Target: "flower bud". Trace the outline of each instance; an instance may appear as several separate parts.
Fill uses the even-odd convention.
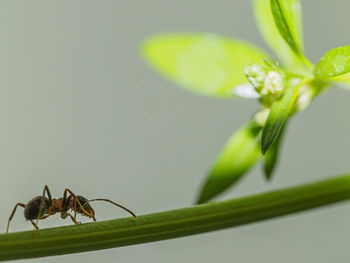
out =
[[[255,122],[261,126],[264,126],[265,125],[270,112],[270,109],[266,108],[263,109],[255,114],[254,117]]]
[[[252,84],[248,83],[244,83],[246,84],[241,84],[234,87],[231,92],[232,92],[232,94],[238,97],[250,99],[255,99],[260,97],[260,95],[255,89]]]
[[[298,96],[294,105],[295,110],[298,111],[304,110],[309,105],[315,94],[315,91],[312,85],[306,84],[304,85],[303,85],[299,88],[299,92]]]
[[[248,81],[256,88],[258,89],[260,87],[264,84],[264,82],[266,74],[265,72],[260,65],[256,64],[252,64],[247,66],[246,65],[244,72]]]
[[[264,82],[264,86],[262,90],[260,91],[262,95],[265,95],[271,93],[273,94],[278,93],[282,91],[284,87],[283,86],[283,78],[280,73],[279,73],[276,71],[269,71],[266,77]]]

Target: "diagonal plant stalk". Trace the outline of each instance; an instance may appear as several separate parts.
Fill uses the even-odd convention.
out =
[[[317,182],[237,199],[195,206],[187,208],[139,216],[135,219],[127,218],[77,225],[38,230],[33,237],[32,231],[12,233],[0,235],[0,260],[33,258],[74,253],[132,245],[169,239],[213,231],[260,221],[311,209],[350,199],[350,174]]]

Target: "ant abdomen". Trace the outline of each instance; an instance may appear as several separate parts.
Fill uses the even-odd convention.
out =
[[[28,202],[25,207],[24,212],[25,218],[28,220],[32,220],[37,219],[48,213],[49,201],[47,198],[45,198],[39,216],[40,204],[42,200],[42,196],[37,196]]]

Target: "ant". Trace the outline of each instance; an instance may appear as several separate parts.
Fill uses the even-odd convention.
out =
[[[31,222],[34,227],[33,231],[38,230],[38,220],[46,219],[46,218],[57,213],[60,213],[62,219],[66,219],[68,215],[75,224],[81,224],[76,219],[77,213],[87,217],[92,218],[95,223],[96,221],[94,209],[90,206],[90,202],[95,201],[105,201],[113,204],[123,209],[131,214],[135,218],[136,216],[133,212],[119,204],[107,199],[100,199],[102,198],[88,200],[88,199],[80,195],[76,195],[70,190],[66,188],[64,191],[62,198],[54,199],[51,196],[51,194],[47,185],[45,185],[43,195],[35,197],[28,202],[27,204],[19,203],[16,204],[9,218],[6,233],[8,233],[9,229],[10,222],[14,215],[18,206],[23,207],[24,209],[24,214],[25,218]],[[71,210],[74,212],[74,216],[67,211]],[[36,219],[36,222],[32,221]]]

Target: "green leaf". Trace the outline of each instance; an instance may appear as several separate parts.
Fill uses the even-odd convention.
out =
[[[342,46],[344,47],[339,47],[331,50],[326,53],[318,62],[315,67],[314,74],[317,78],[324,79],[328,79],[333,81],[337,81],[344,82],[350,84],[350,46]]]
[[[274,171],[275,168],[278,161],[278,158],[280,146],[283,139],[283,136],[285,132],[287,123],[286,121],[275,141],[270,147],[269,151],[267,151],[264,157],[264,173],[267,180],[270,180]]]
[[[259,158],[261,156],[259,148],[259,144],[257,136],[261,129],[262,128],[253,122],[250,122],[235,132],[227,143],[219,156],[200,193],[197,203],[203,203],[208,201],[219,194],[238,181],[255,163]]]
[[[244,73],[244,68],[249,64],[259,61],[267,56],[264,52],[250,44],[242,41],[216,35],[203,33],[197,33],[195,34],[178,34],[156,35],[145,41],[142,46],[142,52],[146,60],[158,71],[181,86],[191,91],[202,95],[218,97],[235,97],[232,91],[233,87],[243,83],[247,83]]]
[[[298,13],[300,16],[300,1],[292,0],[270,0],[271,9],[274,20],[277,27],[283,39],[287,42],[290,47],[298,56],[302,56],[301,49],[298,42],[301,42],[301,34],[298,40],[294,29],[295,19],[292,7],[293,5],[298,4]]]
[[[302,52],[303,48],[302,23],[301,6],[299,0],[254,0],[254,12],[257,24],[264,39],[271,48],[277,55],[288,70],[292,72],[302,74],[307,71],[306,66],[310,66],[310,62],[305,58]]]
[[[298,95],[299,85],[296,86],[292,86],[287,89],[282,97],[275,101],[271,108],[271,111],[269,115],[265,125],[262,132],[261,145],[261,149],[263,156],[269,148],[275,141],[284,125],[288,117],[294,103]]]

